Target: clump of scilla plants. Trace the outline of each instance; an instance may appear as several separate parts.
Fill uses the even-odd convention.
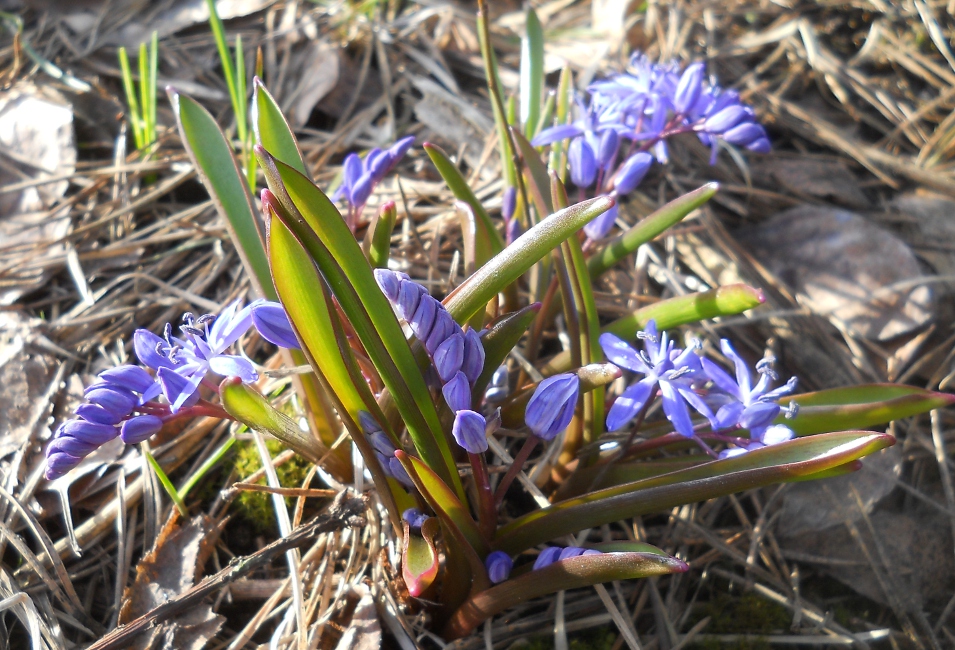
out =
[[[719,342],[723,358],[710,358],[693,338],[678,344],[674,327],[743,312],[762,303],[760,291],[740,284],[660,301],[607,323],[597,313],[592,286],[607,271],[710,199],[719,187],[711,183],[670,202],[632,226],[618,231],[618,203],[657,165],[667,165],[667,140],[692,133],[717,154],[727,147],[763,154],[771,145],[752,108],[706,75],[705,64],[655,63],[635,54],[626,71],[592,83],[585,96],[577,96],[569,69],[553,93],[546,93],[540,76],[543,48],[533,12],[528,13],[520,96],[504,102],[483,15],[479,25],[498,132],[504,183],[499,217],[490,214],[440,147],[425,143],[424,150],[456,198],[467,242],[462,253],[468,276],[447,296],[434,295],[390,255],[391,234],[398,218],[395,203],[387,202],[366,222],[366,207],[375,188],[413,146],[413,139],[345,158],[341,183],[330,199],[310,178],[292,132],[266,88],[256,79],[252,100],[254,154],[268,186],[254,203],[244,175],[233,161],[231,147],[207,112],[189,98],[169,90],[184,143],[222,211],[258,297],[247,306],[234,303],[218,314],[189,315],[160,333],[136,331],[134,346],[139,363],[102,372],[73,419],[60,426],[49,448],[47,478],[61,476],[99,445],[118,436],[131,445],[155,435],[171,420],[199,416],[229,418],[279,439],[309,459],[328,459],[325,469],[344,482],[366,471],[401,549],[401,576],[412,599],[429,612],[434,631],[449,640],[467,635],[488,618],[522,601],[572,588],[686,571],[687,563],[647,544],[621,539],[579,546],[572,537],[582,530],[760,486],[837,475],[857,469],[860,458],[894,443],[892,436],[860,429],[948,404],[951,397],[906,387],[875,385],[797,395],[796,379],[780,380],[769,357],[750,363],[726,339]],[[252,328],[312,371],[301,376],[301,403],[323,432],[307,435],[255,388],[256,368],[231,347]],[[541,338],[559,316],[567,334],[564,351],[543,360]],[[522,471],[541,449],[549,470],[535,486]],[[545,501],[533,506],[512,496],[532,487]],[[333,445],[343,432],[359,453]]]

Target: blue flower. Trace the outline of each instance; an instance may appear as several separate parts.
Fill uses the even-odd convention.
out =
[[[614,401],[607,416],[607,429],[612,432],[623,428],[643,409],[658,387],[662,396],[664,413],[677,432],[688,437],[694,437],[693,426],[685,398],[680,389],[688,388],[692,380],[700,375],[700,359],[691,347],[685,350],[676,349],[665,333],[659,335],[652,319],[638,336],[644,340],[644,349],[639,352],[615,335],[608,333],[601,334],[599,341],[604,352],[610,362],[624,369],[644,375],[641,379],[630,386]]]
[[[559,561],[581,556],[598,555],[603,553],[595,549],[586,549],[579,547],[546,547],[538,556],[531,570],[539,570]]]
[[[198,385],[210,371],[223,376],[237,376],[244,382],[256,381],[258,376],[251,362],[243,357],[226,354],[225,350],[235,343],[253,324],[251,305],[239,310],[237,301],[227,306],[218,316],[206,315],[196,318],[190,313],[185,313],[181,327],[183,338],[173,337],[171,327],[167,325],[164,339],[142,328],[134,333],[134,348],[141,362],[158,371],[165,370],[173,372],[186,381],[181,382],[167,374],[163,387],[174,414],[197,392]],[[161,381],[164,373],[159,372]]]
[[[300,346],[285,309],[280,303],[266,300],[260,299],[250,304],[253,325],[262,337],[274,345],[289,349],[300,349]]]
[[[513,567],[513,562],[509,555],[501,551],[494,551],[489,554],[485,560],[485,564],[490,581],[494,584],[498,584],[504,581],[508,578]]]
[[[535,436],[546,441],[551,440],[567,428],[573,416],[577,403],[579,392],[579,377],[570,373],[563,373],[544,379],[536,388],[526,407],[525,414],[525,423]]]
[[[344,197],[352,213],[360,213],[374,188],[397,164],[414,143],[415,137],[409,136],[395,142],[390,148],[384,150],[376,148],[369,151],[363,159],[354,153],[348,155],[343,164],[342,183],[333,195],[332,201]]]

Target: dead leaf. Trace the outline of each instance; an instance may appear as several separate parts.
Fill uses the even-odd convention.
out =
[[[769,158],[754,168],[754,173],[758,176],[766,175],[778,185],[798,195],[819,198],[847,208],[865,209],[871,206],[866,196],[859,187],[859,181],[842,160],[836,160],[807,157],[797,158]]]
[[[134,582],[124,593],[118,624],[127,624],[191,588],[197,580],[221,530],[221,524],[216,524],[210,517],[198,516],[181,526],[175,519],[170,519],[161,532],[153,548],[138,565]],[[179,613],[162,624],[139,635],[130,647],[139,650],[158,648],[175,648],[179,650],[198,650],[214,637],[224,623],[225,618],[214,613],[207,603]]]
[[[336,647],[336,650],[376,650],[382,646],[381,629],[374,600],[371,592],[365,585],[357,584],[351,587],[350,597],[359,597],[349,624]]]
[[[17,450],[25,443],[44,415],[48,414],[49,400],[40,403],[46,393],[55,371],[55,361],[51,357],[38,353],[27,345],[30,334],[29,320],[14,312],[0,312],[0,384],[3,388],[0,394],[0,459]],[[48,433],[40,438],[50,437]]]
[[[283,110],[292,127],[296,129],[303,127],[308,121],[315,106],[333,90],[338,83],[340,62],[338,52],[338,48],[325,41],[309,41],[300,51],[293,55],[289,69],[299,71],[300,75],[290,75],[285,84],[282,99]]]
[[[858,336],[883,341],[922,327],[933,319],[935,306],[931,288],[918,282],[923,274],[910,248],[893,234],[848,211],[806,205],[784,211],[751,231],[736,234],[738,239],[749,248],[753,255],[797,294],[797,298],[814,312],[837,321]]]

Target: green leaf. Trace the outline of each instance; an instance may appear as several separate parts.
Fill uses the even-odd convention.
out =
[[[292,167],[304,175],[308,176],[308,172],[296,139],[292,130],[280,108],[261,80],[257,77],[253,79],[252,124],[256,141],[279,160]]]
[[[736,457],[713,461],[660,476],[598,491],[532,512],[513,521],[499,529],[493,544],[495,548],[513,554],[564,535],[627,518],[644,515],[685,504],[723,496],[744,490],[796,479],[843,465],[893,444],[896,440],[889,435],[858,431],[819,434],[751,451]]]
[[[235,244],[243,265],[257,293],[272,300],[276,299],[263,243],[263,236],[259,218],[253,206],[249,188],[233,154],[231,146],[209,112],[192,99],[168,87],[167,90],[178,124],[184,146],[197,171],[200,179],[212,198],[229,231],[230,237]]]
[[[452,640],[466,636],[485,620],[509,608],[535,598],[565,590],[590,586],[601,583],[663,575],[687,571],[689,567],[681,560],[654,552],[639,553],[615,552],[598,555],[581,556],[556,562],[547,567],[514,577],[469,598],[454,614],[444,630],[445,639]]]
[[[478,35],[480,48],[484,65],[495,123],[498,134],[498,147],[507,187],[517,187],[517,172],[512,154],[510,141],[508,137],[508,120],[504,112],[501,99],[504,95],[503,89],[499,76],[498,64],[493,50],[488,41],[489,37],[488,16],[484,8],[479,6],[477,17]]]
[[[238,378],[225,378],[220,385],[219,392],[222,405],[227,413],[243,424],[256,431],[269,433],[295,451],[312,462],[319,463],[324,450],[310,434],[303,431],[292,419],[275,409],[260,393],[245,384]]]
[[[280,211],[278,215],[319,267],[369,357],[391,394],[418,452],[463,499],[464,493],[445,434],[427,386],[410,347],[390,305],[375,281],[371,267],[338,211],[321,190],[299,172],[275,159],[258,145],[256,151],[270,187],[287,213]]]
[[[556,93],[557,98],[556,107],[556,124],[560,125],[568,122],[571,97],[573,90],[573,79],[570,66],[566,65],[562,70]],[[564,141],[559,141],[551,144],[548,165],[550,170],[554,172],[562,182],[566,182],[567,161]]]
[[[741,284],[733,284],[709,291],[666,299],[641,308],[605,326],[601,331],[612,333],[627,341],[633,341],[638,331],[642,330],[651,319],[656,321],[657,327],[662,331],[682,325],[717,317],[735,315],[756,307],[766,300],[760,290]],[[540,370],[545,377],[569,370],[572,366],[570,354],[566,352],[558,354]]]
[[[459,322],[467,321],[502,290],[513,282],[545,255],[584,225],[610,208],[614,201],[608,197],[597,197],[556,212],[535,225],[461,284],[445,299],[444,304],[453,317]]]
[[[362,249],[373,268],[387,268],[390,251],[392,234],[397,220],[396,206],[394,201],[388,201],[381,206],[378,213],[368,226],[362,245]]]
[[[616,462],[608,466],[604,463],[585,467],[579,467],[560,487],[554,499],[555,502],[574,497],[591,490],[620,485],[658,476],[674,471],[699,465],[705,462],[710,462],[708,458],[696,454],[655,460],[636,462]],[[611,455],[616,456],[616,447]]]
[[[412,597],[420,597],[433,583],[437,576],[439,565],[439,556],[435,545],[434,538],[440,526],[437,519],[431,518],[422,524],[420,537],[411,533],[409,524],[404,522],[404,540],[402,552],[402,576]]]
[[[508,314],[492,325],[481,339],[485,354],[485,364],[481,374],[474,384],[472,395],[476,400],[483,395],[494,373],[518,343],[541,309],[541,303],[534,303],[516,312]]]
[[[652,240],[683,219],[696,209],[707,202],[719,189],[718,183],[711,182],[668,203],[640,221],[628,230],[615,238],[589,259],[588,264],[592,278],[596,279],[622,259],[635,251],[639,246]]]
[[[425,143],[423,147],[433,163],[436,169],[456,198],[468,204],[476,217],[478,229],[475,240],[476,254],[477,259],[489,259],[504,249],[504,242],[500,234],[494,226],[490,216],[454,164],[442,149],[431,143]]]
[[[898,384],[867,384],[855,386],[830,389],[783,398],[783,402],[794,401],[800,406],[796,417],[790,420],[782,416],[777,419],[777,423],[785,424],[801,436],[852,428],[860,429],[888,423],[892,421],[916,415],[955,404],[955,396]]]
[[[542,161],[538,152],[518,130],[512,128],[511,132],[519,151],[523,163],[527,171],[525,175],[526,186],[530,193],[539,214],[544,215],[552,214],[556,209],[551,197],[551,183],[547,168]]]
[[[522,40],[519,84],[521,120],[529,137],[533,137],[535,128],[539,123],[542,97],[542,88],[544,80],[544,42],[543,29],[535,11],[530,7],[526,13],[526,30]]]

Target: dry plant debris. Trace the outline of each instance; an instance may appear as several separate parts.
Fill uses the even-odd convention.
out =
[[[140,2],[86,3],[2,1],[0,9],[17,11],[23,25],[0,15],[0,269],[2,408],[0,438],[0,647],[85,647],[117,622],[158,621],[157,607],[184,602],[209,626],[192,641],[217,633],[205,647],[364,647],[374,638],[373,607],[385,634],[403,646],[435,647],[412,603],[401,602],[388,586],[396,579],[396,551],[371,504],[363,529],[343,526],[356,510],[325,531],[316,524],[301,525],[300,589],[292,589],[277,541],[250,538],[247,525],[232,516],[228,462],[186,501],[197,518],[173,534],[163,526],[173,508],[136,450],[104,459],[70,488],[77,555],[72,551],[57,497],[39,478],[50,419],[67,413],[69,385],[127,358],[133,327],[157,328],[186,309],[212,312],[248,290],[237,257],[175,134],[168,106],[159,105],[160,147],[147,158],[131,151],[125,136],[115,44],[137,44],[144,30],[161,29],[160,79],[205,101],[226,126],[231,118],[212,40],[200,11],[180,21],[197,2],[171,2],[171,14]],[[703,326],[710,345],[730,327],[738,341],[770,340],[774,353],[813,388],[867,381],[903,381],[933,389],[955,387],[953,319],[955,91],[952,4],[925,0],[832,2],[763,1],[645,3],[557,0],[537,4],[550,42],[546,70],[568,63],[586,78],[619,66],[627,49],[640,48],[654,58],[708,59],[715,73],[760,109],[778,151],[750,169],[724,161],[709,169],[702,147],[689,140],[673,148],[672,163],[623,206],[620,218],[630,224],[670,197],[716,178],[723,191],[696,216],[598,287],[597,303],[606,315],[737,277],[766,290],[767,305],[752,316]],[[952,413],[938,410],[930,419],[896,423],[901,456],[868,484],[805,486],[817,503],[829,503],[837,523],[813,528],[814,546],[784,533],[787,508],[803,485],[724,498],[590,533],[645,539],[688,560],[693,570],[686,575],[573,592],[513,610],[456,648],[504,647],[531,635],[547,635],[561,648],[568,635],[595,626],[613,626],[615,647],[681,648],[694,642],[734,644],[760,638],[783,644],[937,648],[955,645],[952,539],[945,531],[955,530]],[[232,34],[263,50],[264,76],[294,120],[313,175],[324,184],[334,182],[342,154],[411,132],[443,144],[488,198],[500,183],[471,7],[451,3],[343,2],[218,3]],[[919,267],[905,300],[934,292],[934,318],[920,305],[917,319],[887,340],[847,326],[836,310],[818,310],[752,240],[767,219],[794,206],[852,209],[858,220],[913,252]],[[396,199],[402,219],[392,248],[410,274],[444,291],[460,281],[460,230],[446,190],[420,155],[413,155],[396,183],[381,188],[369,206]],[[225,429],[200,419],[152,450],[178,486],[229,436]],[[783,612],[786,625],[729,630],[705,614],[725,594],[754,596]],[[516,3],[501,2],[493,35],[506,87],[514,87],[523,16]],[[188,563],[174,567],[162,599],[144,579],[166,553],[200,548],[217,571],[204,579]],[[36,150],[3,124],[27,101],[48,112]],[[231,568],[262,559],[243,580],[214,582]],[[297,615],[307,621],[308,639],[282,633]],[[295,501],[295,525],[314,507],[303,496]],[[871,601],[834,588],[826,575],[844,581]],[[546,457],[526,469],[531,480],[546,474]]]

